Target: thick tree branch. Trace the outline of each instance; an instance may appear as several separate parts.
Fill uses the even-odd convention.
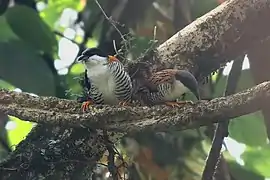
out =
[[[250,69],[252,73],[255,84],[258,84],[262,82],[270,80],[270,74],[269,76],[270,67],[270,63],[269,58],[270,54],[269,50],[270,44],[270,40],[269,40],[260,44],[255,48],[251,49],[248,53],[248,56],[250,64]],[[264,103],[263,107],[262,112],[264,116],[264,120],[267,132],[268,138],[270,141],[270,112],[269,110],[270,102],[266,100],[262,102]]]
[[[19,117],[19,118],[39,123],[45,123],[57,125],[64,125],[78,127],[82,126],[94,128],[103,128],[114,131],[123,132],[129,132],[145,130],[161,131],[187,129],[188,128],[193,128],[214,123],[227,118],[232,118],[256,111],[261,108],[260,103],[263,100],[270,97],[270,82],[265,82],[247,90],[230,96],[218,98],[208,101],[201,101],[193,105],[187,105],[182,108],[172,108],[164,106],[142,107],[141,106],[127,107],[95,106],[90,107],[89,113],[84,114],[79,112],[80,104],[73,101],[55,98],[45,97],[35,97],[24,93],[20,93],[5,91],[4,90],[0,91],[0,110],[7,114]]]
[[[196,77],[208,76],[209,74],[217,69],[226,62],[242,54],[252,47],[259,41],[264,39],[269,36],[270,25],[265,23],[269,20],[270,14],[270,2],[267,0],[231,0],[225,2],[205,15],[199,18],[184,28],[158,47],[154,57],[146,57],[139,62],[148,62],[154,68],[174,67],[175,66],[181,69],[188,69],[196,75]],[[132,64],[137,65],[137,61]]]
[[[99,133],[97,133],[86,128],[75,128],[67,127],[63,128],[53,125],[43,124],[36,127],[28,134],[27,139],[21,142],[5,161],[1,162],[0,167],[0,176],[2,180],[33,179],[57,179],[91,179],[92,169],[105,151],[104,140],[103,136]]]

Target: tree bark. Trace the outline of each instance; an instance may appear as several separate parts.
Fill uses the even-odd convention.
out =
[[[270,80],[270,60],[269,62],[270,52],[269,50],[270,46],[270,42],[269,40],[262,43],[260,44],[256,47],[255,47],[248,52],[248,56],[250,64],[250,67],[255,83],[258,84],[265,81]],[[264,121],[266,126],[268,137],[269,140],[270,138],[270,113],[269,108],[270,106],[270,102],[266,100],[263,101],[263,105],[262,112],[264,117]]]
[[[90,127],[93,129],[104,129],[120,133],[131,133],[145,130],[156,131],[162,131],[181,130],[191,128],[196,128],[232,118],[254,112],[261,109],[261,101],[270,98],[270,82],[268,81],[260,84],[254,87],[233,95],[225,97],[216,98],[210,101],[203,100],[193,104],[188,104],[181,108],[173,108],[166,106],[151,106],[153,107],[141,106],[118,107],[108,106],[91,106],[88,113],[80,113],[80,104],[75,101],[61,99],[48,97],[35,97],[24,93],[20,93],[5,91],[0,91],[0,110],[7,114],[38,123],[64,126],[71,127]]]
[[[99,134],[86,128],[77,128],[63,127],[44,124],[40,124],[31,131],[25,140],[21,142],[5,161],[0,164],[0,176],[2,180],[9,179],[7,180],[30,179],[77,179],[79,175],[81,179],[90,179],[93,166],[95,165],[105,151],[105,147],[103,144],[104,138]]]
[[[181,69],[187,69],[194,73],[198,79],[207,76],[214,71],[225,65],[225,63],[245,53],[249,49],[253,47],[262,40],[269,36],[270,25],[264,22],[268,22],[270,15],[270,2],[267,0],[231,0],[223,3],[219,6],[203,16],[194,21],[184,28],[158,47],[156,51],[151,55],[137,61],[131,62],[129,66],[133,73],[136,72],[138,61],[142,63],[138,65],[148,64],[154,69],[161,69],[171,67],[175,67]]]

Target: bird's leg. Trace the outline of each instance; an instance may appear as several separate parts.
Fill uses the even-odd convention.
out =
[[[84,113],[87,109],[89,109],[89,106],[94,104],[94,102],[90,100],[86,100],[88,101],[83,102],[81,108]]]
[[[174,108],[175,107],[181,107],[179,106],[181,105],[176,102],[165,102],[166,105]]]
[[[180,101],[176,102],[165,102],[165,104],[174,108],[175,107],[180,107],[186,104],[194,104],[194,102],[190,101]]]

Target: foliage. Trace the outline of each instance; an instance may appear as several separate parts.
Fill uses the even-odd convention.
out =
[[[80,94],[82,90],[77,79],[84,71],[82,65],[74,62],[77,53],[82,51],[86,47],[91,47],[95,46],[106,47],[108,52],[115,52],[111,40],[115,40],[117,49],[121,46],[121,37],[104,17],[94,0],[58,0],[36,1],[37,9],[33,8],[25,1],[6,7],[8,0],[4,0],[0,7],[0,88],[17,89],[39,95],[64,97],[72,99],[76,98],[75,94]],[[173,11],[183,11],[167,1],[157,0],[144,0],[128,1],[132,4],[123,5],[121,1],[113,0],[99,1],[104,9],[114,19],[117,26],[126,37],[127,34],[133,37],[129,51],[129,56],[123,57],[129,59],[139,57],[150,45],[149,41],[155,39],[160,43],[167,39],[181,27],[175,24],[175,18],[182,18],[173,16]],[[170,171],[175,176],[171,179],[199,179],[206,156],[205,151],[209,149],[210,141],[205,144],[198,132],[191,131],[178,132],[163,134],[144,134],[134,137],[140,146],[140,155],[146,155],[148,163],[156,164],[163,170]],[[262,114],[259,112],[240,117],[229,124],[230,137],[247,146],[246,151],[242,154],[243,166],[236,163],[236,156],[228,162],[233,176],[237,179],[252,179],[259,180],[265,177],[270,177],[269,171],[270,153]],[[190,2],[183,13],[183,24],[189,24],[188,13],[194,19],[202,15],[217,6],[222,1],[210,0],[195,0]],[[16,124],[13,129],[8,129],[9,144],[13,147],[23,140],[32,127],[32,123],[23,122],[14,117],[9,117],[11,122]],[[243,70],[238,87],[238,91],[248,88],[254,84],[249,70]],[[226,83],[226,76],[222,75],[221,79],[213,84],[215,91],[211,96],[215,97],[222,96]],[[142,172],[133,168],[132,172],[140,176],[149,171],[142,168]],[[130,164],[139,165],[143,162],[132,159]],[[154,35],[154,25],[157,29]],[[198,170],[194,173],[194,167]]]

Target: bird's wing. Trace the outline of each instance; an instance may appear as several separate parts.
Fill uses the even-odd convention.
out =
[[[87,70],[85,70],[84,75],[84,79],[83,84],[84,88],[85,88],[89,91],[91,87],[91,83],[89,78],[87,76]]]
[[[152,75],[148,80],[146,84],[147,87],[152,91],[158,91],[158,86],[162,84],[169,83],[173,83],[173,82],[175,79],[175,75],[177,71],[178,70],[172,69],[166,69],[153,73]]]
[[[79,81],[81,82],[79,82],[83,89],[83,95],[77,98],[77,100],[81,103],[86,101],[92,98],[89,96],[89,92],[91,87],[91,83],[89,78],[87,76],[87,70],[85,70],[83,78]]]

